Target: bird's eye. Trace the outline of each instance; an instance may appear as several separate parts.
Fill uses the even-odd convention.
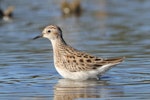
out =
[[[52,31],[50,30],[46,31],[49,33]]]

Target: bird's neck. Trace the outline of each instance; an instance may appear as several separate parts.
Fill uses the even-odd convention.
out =
[[[56,52],[58,52],[63,51],[63,50],[67,45],[67,44],[64,40],[63,38],[57,38],[53,40],[51,40],[51,41],[53,49],[54,54],[56,54]]]
[[[53,49],[54,65],[55,64],[57,64],[57,62],[61,61],[61,57],[64,53],[65,51],[65,47],[67,47],[67,45],[65,41],[64,42],[63,38],[57,38],[59,39],[51,40],[51,41]]]

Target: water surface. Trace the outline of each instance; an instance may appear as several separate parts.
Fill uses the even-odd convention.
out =
[[[44,100],[48,100],[52,99],[57,100],[118,100],[150,100],[150,70],[149,72],[150,64],[150,16],[149,7],[150,1],[148,0],[127,0],[123,1],[119,0],[82,0],[83,14],[79,17],[73,17],[63,18],[59,8],[60,4],[60,0],[36,0],[36,2],[33,0],[1,0],[1,8],[5,8],[10,5],[15,5],[14,17],[13,20],[7,22],[3,21],[0,22],[0,86],[0,99],[5,100],[37,100],[35,99]],[[89,81],[79,82],[62,79],[60,75],[56,71],[53,64],[52,48],[48,39],[41,39],[34,41],[32,39],[35,35],[41,34],[42,29],[49,24],[56,24],[62,28],[66,42],[78,49],[102,57],[111,57],[126,56],[125,61],[105,74],[100,81]]]

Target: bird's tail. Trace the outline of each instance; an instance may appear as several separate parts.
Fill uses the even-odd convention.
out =
[[[119,58],[114,58],[104,59],[104,62],[107,62],[109,64],[118,64],[122,62],[125,58],[126,57],[117,57]]]
[[[125,58],[126,57],[122,57],[118,58],[114,58],[104,59],[104,61],[102,61],[106,64],[104,65],[98,69],[101,76],[103,74],[114,66],[122,62]]]

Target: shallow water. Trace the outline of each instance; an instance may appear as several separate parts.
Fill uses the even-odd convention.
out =
[[[149,7],[150,1],[148,0],[124,0],[126,1],[118,0],[82,0],[83,12],[80,17],[73,17],[63,18],[59,9],[59,0],[39,0],[33,1],[35,0],[1,0],[1,8],[5,8],[9,5],[15,5],[14,18],[10,21],[1,21],[0,24],[0,69],[0,99],[5,100],[47,100],[51,99],[58,100],[118,100],[150,100],[150,70],[149,72],[150,64],[150,16]],[[45,39],[41,39],[34,41],[32,39],[35,35],[41,34],[42,29],[49,24],[55,24],[60,26],[63,30],[65,40],[74,47],[101,57],[111,57],[126,56],[125,61],[105,74],[100,81],[89,81],[79,82],[62,79],[56,71],[53,64],[52,48],[50,42]]]

